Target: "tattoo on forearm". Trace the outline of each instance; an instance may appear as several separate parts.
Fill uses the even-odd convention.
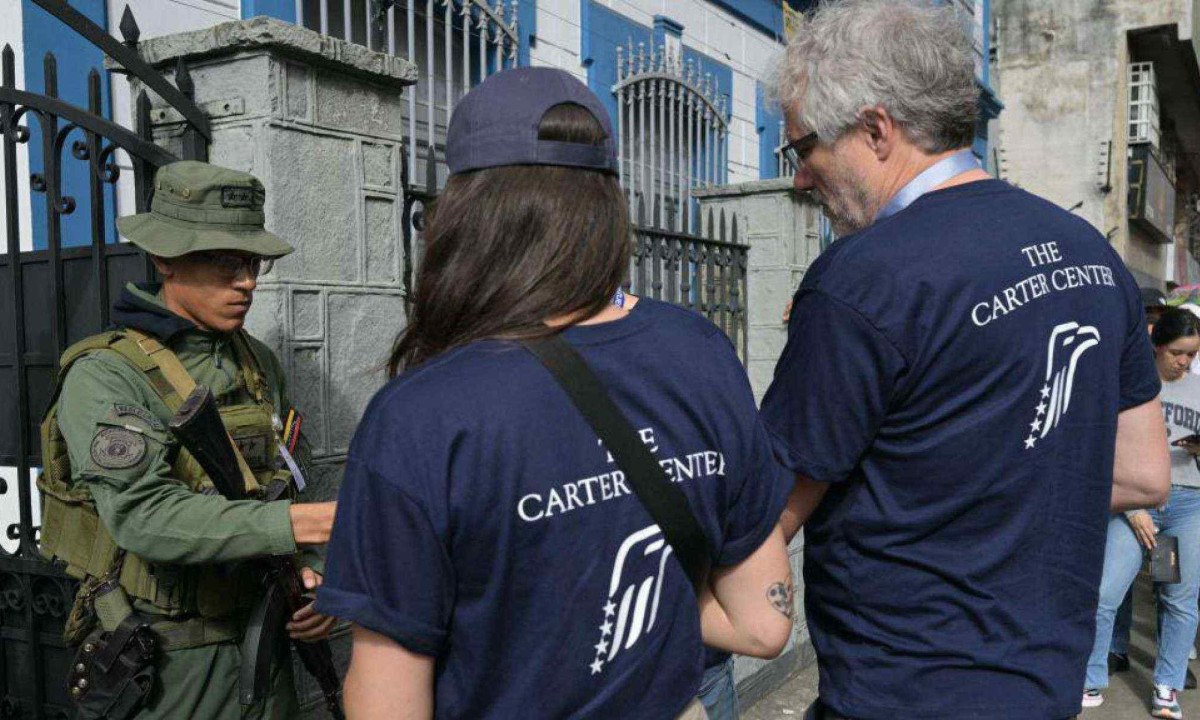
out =
[[[792,583],[790,581],[786,583],[781,582],[777,582],[773,584],[768,588],[767,593],[768,598],[774,608],[790,619],[793,617],[793,600],[794,592]]]

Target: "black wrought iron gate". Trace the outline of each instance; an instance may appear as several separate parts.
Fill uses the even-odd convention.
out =
[[[108,326],[109,303],[125,282],[150,278],[154,270],[144,255],[130,245],[105,242],[115,209],[106,205],[106,186],[114,186],[120,174],[116,152],[123,149],[131,161],[135,183],[135,212],[149,204],[152,174],[157,167],[180,158],[151,142],[150,101],[144,91],[137,96],[133,131],[112,123],[101,114],[101,74],[93,68],[88,77],[88,108],[82,108],[57,98],[57,59],[48,52],[44,60],[44,95],[16,89],[12,47],[4,46],[0,87],[0,141],[3,147],[6,254],[0,254],[0,467],[15,468],[15,483],[0,478],[0,496],[16,494],[17,518],[0,516],[0,528],[13,552],[0,545],[0,720],[68,718],[72,715],[64,688],[69,654],[61,639],[62,624],[74,593],[74,582],[58,568],[45,562],[38,551],[35,473],[41,463],[37,428],[54,384],[59,354],[70,344]],[[189,159],[206,159],[210,131],[207,119],[192,100],[187,68],[177,64],[174,86],[137,55],[138,27],[127,7],[120,24],[123,44],[61,0],[32,1],[106,54],[185,118],[183,153]],[[21,145],[41,161],[41,171],[30,176],[31,211],[45,217],[45,248],[22,252],[22,234],[32,231],[19,225],[18,154]],[[89,198],[91,245],[64,249],[60,219],[75,212],[78,203],[72,193],[86,192]],[[87,188],[63,187],[64,162],[87,163]],[[36,133],[38,148],[29,141]]]

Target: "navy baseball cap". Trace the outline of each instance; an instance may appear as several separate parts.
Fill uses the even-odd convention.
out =
[[[584,168],[618,174],[615,139],[609,116],[599,99],[589,88],[564,70],[545,67],[523,67],[506,70],[491,76],[464,96],[454,109],[447,132],[446,160],[451,175],[494,167],[520,165],[545,165]],[[538,128],[545,113],[553,107],[565,103],[577,104],[589,111],[602,126],[607,137],[602,145],[538,140]]]

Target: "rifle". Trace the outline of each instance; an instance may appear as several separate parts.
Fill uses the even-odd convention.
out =
[[[254,561],[263,567],[267,594],[254,608],[242,644],[243,661],[239,678],[240,702],[246,706],[265,698],[269,685],[273,647],[288,617],[308,603],[300,574],[291,557],[266,557]],[[239,500],[247,497],[234,446],[221,420],[213,395],[207,387],[198,385],[185,400],[169,423],[170,429],[201,466],[221,495],[230,500]],[[341,686],[328,640],[312,642],[291,641],[305,668],[319,684],[329,711],[335,720],[346,720],[341,705]]]

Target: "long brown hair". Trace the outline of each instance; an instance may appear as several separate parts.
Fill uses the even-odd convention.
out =
[[[557,333],[543,323],[547,318],[567,316],[585,319],[603,310],[627,274],[631,252],[629,218],[617,177],[594,170],[555,166],[506,166],[451,176],[437,201],[426,231],[426,250],[417,279],[412,316],[395,343],[387,365],[389,377],[451,349],[483,338],[532,338]],[[548,110],[539,125],[538,139],[599,145],[607,139],[601,125],[589,111],[576,104],[560,104]]]

